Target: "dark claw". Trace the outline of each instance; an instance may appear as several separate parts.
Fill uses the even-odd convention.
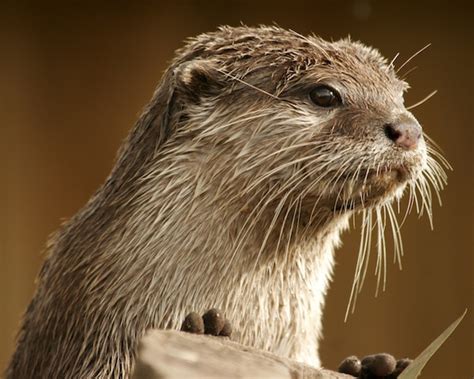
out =
[[[186,316],[184,321],[183,322],[181,327],[181,331],[197,334],[203,334],[205,329],[203,320],[201,316],[195,312],[191,312]]]
[[[338,369],[339,372],[342,373],[354,376],[355,377],[359,377],[361,370],[361,363],[359,359],[355,356],[351,356],[346,358],[341,362],[341,363]]]
[[[209,335],[218,336],[224,328],[225,319],[222,313],[217,309],[211,309],[204,313],[202,317],[204,324],[204,333]]]

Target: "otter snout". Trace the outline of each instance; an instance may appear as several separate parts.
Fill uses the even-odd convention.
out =
[[[388,123],[384,125],[384,131],[386,136],[398,146],[406,150],[413,150],[417,148],[422,135],[422,131],[421,127],[416,120],[410,120],[408,121],[404,121],[392,123]]]

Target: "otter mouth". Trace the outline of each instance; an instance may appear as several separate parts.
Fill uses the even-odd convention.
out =
[[[352,184],[346,179],[342,179],[342,186],[351,188],[342,188],[334,202],[333,211],[338,212],[353,211],[374,206],[383,202],[392,200],[400,190],[403,190],[409,181],[413,178],[414,174],[409,168],[404,165],[390,166],[386,165],[375,169],[369,169],[363,170],[356,176],[348,174],[346,178],[353,178]]]
[[[357,176],[360,180],[369,182],[373,180],[386,180],[391,181],[402,184],[406,182],[410,179],[412,175],[410,171],[406,166],[402,165],[395,166],[383,166],[377,169],[368,169]]]

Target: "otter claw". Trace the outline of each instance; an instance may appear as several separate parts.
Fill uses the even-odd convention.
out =
[[[181,326],[181,331],[197,334],[204,334],[216,336],[225,336],[230,337],[232,330],[231,324],[224,316],[222,312],[214,308],[207,311],[201,316],[195,312],[192,312],[187,315]]]
[[[355,377],[359,377],[361,370],[361,363],[359,359],[355,356],[351,356],[349,357],[344,359],[341,363],[338,369],[338,372],[350,375]]]
[[[204,332],[204,324],[203,320],[201,316],[195,312],[190,312],[185,318],[185,319],[182,324],[180,330],[186,332],[196,334],[203,334]]]

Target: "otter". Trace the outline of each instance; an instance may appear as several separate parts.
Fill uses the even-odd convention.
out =
[[[386,219],[397,224],[391,204],[407,189],[419,211],[430,210],[432,193],[440,191],[445,180],[441,157],[423,136],[422,128],[404,104],[403,95],[409,85],[397,76],[393,63],[383,58],[377,50],[347,39],[332,42],[277,27],[240,27],[224,27],[188,40],[163,75],[155,93],[123,145],[110,176],[82,210],[61,227],[48,244],[48,254],[39,274],[36,292],[25,313],[16,348],[6,373],[8,378],[122,378],[131,376],[139,338],[150,328],[178,328],[188,312],[216,307],[223,310],[237,332],[234,338],[241,343],[319,366],[318,346],[325,296],[332,274],[335,251],[352,215],[363,214],[364,236],[376,224],[382,235]],[[352,292],[357,293],[363,281],[370,243],[364,239]],[[379,251],[377,263],[381,273],[386,261],[383,248]]]

